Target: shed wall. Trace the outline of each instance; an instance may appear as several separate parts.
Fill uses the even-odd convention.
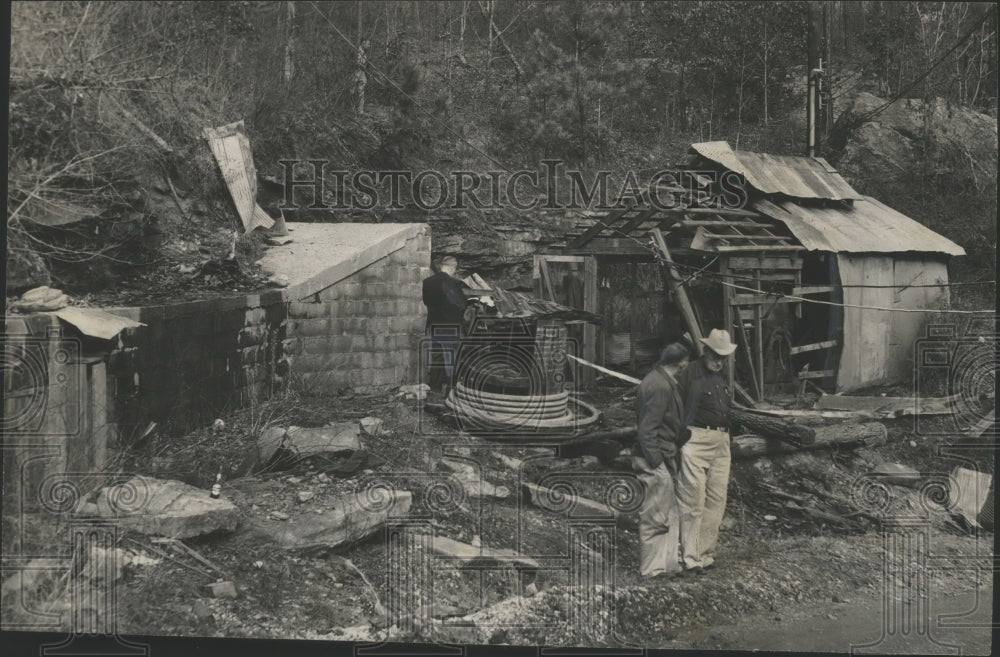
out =
[[[896,312],[870,308],[933,309],[946,305],[948,300],[947,287],[916,288],[908,286],[940,283],[947,284],[947,265],[942,261],[918,255],[897,258],[875,254],[855,254],[837,253],[844,303],[843,347],[838,371],[836,388],[838,392],[907,379],[912,373],[912,347],[927,318],[927,313]],[[853,285],[884,286],[880,287],[848,287]]]

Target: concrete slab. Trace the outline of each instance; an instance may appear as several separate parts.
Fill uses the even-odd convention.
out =
[[[293,241],[281,246],[270,247],[260,261],[263,269],[274,275],[285,275],[290,283],[285,291],[288,299],[299,300],[316,293],[403,247],[408,239],[418,236],[428,229],[426,224],[305,223],[289,221],[288,225]]]

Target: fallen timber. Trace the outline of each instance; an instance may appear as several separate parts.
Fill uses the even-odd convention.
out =
[[[778,417],[767,416],[734,406],[729,409],[729,418],[753,432],[768,437],[804,446],[812,445],[816,440],[816,433],[815,429],[786,421]]]
[[[879,422],[864,422],[866,423],[832,425],[815,428],[815,441],[808,445],[793,445],[787,442],[751,434],[736,436],[732,442],[732,456],[739,458],[755,458],[761,456],[790,453],[802,451],[848,447],[871,447],[885,444],[887,437],[886,426]]]

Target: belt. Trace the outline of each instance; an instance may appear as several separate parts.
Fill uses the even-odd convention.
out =
[[[714,426],[690,425],[692,428],[696,428],[709,430],[727,433],[729,433],[729,427]]]

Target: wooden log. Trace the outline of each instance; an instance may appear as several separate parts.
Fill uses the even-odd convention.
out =
[[[697,357],[701,357],[703,350],[701,339],[703,335],[687,293],[681,282],[681,277],[674,267],[671,255],[661,231],[657,228],[653,230],[654,241],[668,265],[667,283],[674,295],[682,312],[691,335],[694,349]]]
[[[789,422],[779,418],[759,414],[732,406],[729,411],[729,417],[755,433],[800,445],[812,445],[816,439],[816,431],[811,428]]]
[[[884,444],[887,438],[886,426],[878,422],[869,422],[856,424],[842,424],[815,428],[816,440],[810,445],[796,446],[784,441],[753,435],[736,436],[732,443],[732,455],[737,458],[755,458],[760,456],[790,453],[801,451],[838,448],[843,447],[870,447]]]

